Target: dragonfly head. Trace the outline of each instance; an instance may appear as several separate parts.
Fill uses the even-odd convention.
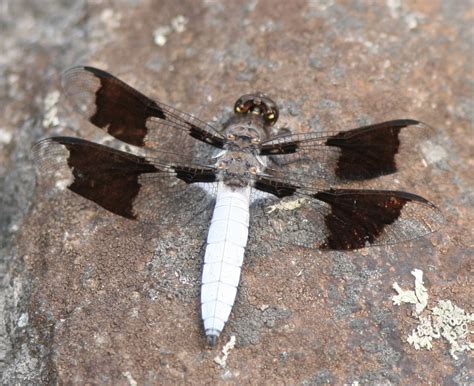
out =
[[[279,112],[275,102],[270,98],[260,92],[255,93],[243,95],[237,100],[234,106],[234,112],[237,114],[253,114],[261,117],[267,126],[273,126],[276,122],[278,120]]]

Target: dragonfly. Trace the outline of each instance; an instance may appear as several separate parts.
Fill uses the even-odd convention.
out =
[[[202,320],[208,346],[215,346],[234,306],[249,235],[249,222],[254,207],[295,200],[304,219],[296,225],[311,235],[308,248],[346,251],[378,245],[389,245],[421,237],[437,230],[443,221],[440,211],[434,204],[422,197],[403,191],[366,188],[371,180],[395,173],[405,166],[411,167],[419,153],[413,147],[431,134],[427,126],[414,119],[398,119],[342,131],[324,131],[301,133],[274,133],[279,116],[278,106],[270,97],[260,92],[243,95],[236,102],[232,114],[220,129],[197,118],[146,96],[111,74],[96,68],[80,66],[68,70],[62,74],[62,88],[74,110],[91,123],[128,147],[126,151],[75,137],[59,136],[42,139],[33,148],[40,180],[51,180],[118,216],[151,224],[179,224],[181,212],[198,213],[210,208],[212,215],[205,248],[200,297]],[[278,220],[278,212],[286,211],[282,205],[281,210],[264,210],[259,212],[273,225]],[[274,225],[269,233],[276,241],[280,237]]]

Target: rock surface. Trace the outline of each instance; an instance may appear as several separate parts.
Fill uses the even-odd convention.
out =
[[[159,384],[184,383],[323,384],[327,383],[466,384],[474,382],[468,371],[468,353],[453,361],[446,346],[437,342],[430,352],[417,351],[405,341],[414,325],[410,306],[393,307],[391,301],[393,281],[408,287],[414,267],[425,271],[425,284],[434,300],[447,298],[466,310],[472,307],[473,207],[474,132],[473,3],[469,0],[453,2],[426,0],[416,2],[311,0],[307,1],[152,1],[122,0],[117,2],[44,0],[40,2],[6,0],[0,3],[0,237],[2,288],[0,339],[0,370],[3,384]],[[280,124],[298,132],[322,129],[340,130],[371,122],[410,117],[432,124],[439,140],[422,175],[410,169],[385,184],[422,195],[437,204],[446,217],[446,226],[434,235],[405,244],[347,253],[309,251],[288,246],[279,250],[264,242],[265,231],[254,228],[236,304],[218,348],[236,335],[236,346],[228,351],[225,368],[213,361],[220,351],[205,348],[198,303],[200,264],[208,224],[197,218],[181,229],[152,228],[116,217],[68,191],[57,193],[36,192],[30,145],[40,138],[52,135],[74,135],[98,141],[104,135],[72,113],[60,93],[58,74],[73,64],[89,64],[110,71],[151,96],[207,120],[223,121],[238,95],[257,90],[268,92],[282,106]]]

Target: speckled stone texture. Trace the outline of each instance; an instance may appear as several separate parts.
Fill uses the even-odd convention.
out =
[[[467,353],[453,361],[444,342],[435,342],[432,351],[417,351],[405,341],[415,324],[411,305],[392,306],[393,282],[409,288],[414,268],[422,269],[431,300],[447,299],[472,312],[473,204],[474,133],[473,2],[468,0],[292,1],[116,1],[2,0],[0,6],[0,273],[3,277],[0,304],[4,321],[0,326],[0,370],[3,384],[99,384],[128,385],[229,383],[234,384],[381,384],[466,384],[474,382],[469,376]],[[99,140],[105,135],[72,113],[59,90],[59,73],[74,64],[87,64],[108,70],[147,94],[208,121],[223,122],[239,95],[258,90],[268,93],[281,105],[280,124],[295,132],[348,129],[367,123],[399,118],[413,118],[432,124],[437,141],[432,162],[421,172],[409,168],[395,177],[385,178],[378,187],[408,190],[435,202],[444,213],[446,225],[435,235],[404,244],[345,253],[312,251],[288,245],[277,248],[265,240],[265,229],[252,229],[236,304],[216,350],[207,350],[199,315],[199,279],[208,218],[193,218],[180,228],[151,227],[119,218],[70,192],[35,191],[30,145],[40,138],[60,134]],[[212,360],[233,334],[237,339],[224,368]]]

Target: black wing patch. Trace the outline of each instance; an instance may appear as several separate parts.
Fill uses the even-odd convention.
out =
[[[392,244],[413,239],[433,232],[439,228],[443,221],[442,215],[434,205],[422,197],[402,191],[349,189],[321,189],[302,187],[295,180],[275,178],[267,175],[257,176],[254,188],[274,195],[279,198],[288,197],[295,199],[303,199],[305,203],[296,211],[292,211],[288,218],[284,219],[286,209],[265,214],[269,221],[276,213],[283,218],[277,238],[286,237],[292,232],[310,233],[310,248],[338,250],[351,250],[376,245],[383,245]],[[302,236],[298,233],[288,239],[297,239]],[[268,229],[275,228],[271,225]]]
[[[325,145],[339,148],[341,152],[337,165],[336,174],[339,178],[347,180],[358,180],[377,177],[381,175],[391,174],[397,171],[395,156],[398,152],[400,147],[400,141],[399,136],[401,129],[411,125],[418,125],[418,121],[405,119],[386,122],[360,128],[340,133],[327,139]]]
[[[324,220],[327,234],[327,238],[319,248],[323,249],[342,250],[356,249],[378,244],[385,239],[390,242],[391,238],[386,236],[392,233],[392,239],[397,242],[406,239],[411,239],[433,231],[437,229],[439,214],[435,206],[420,196],[401,191],[361,190],[330,190],[316,193],[312,197],[329,205],[330,211],[325,214]],[[411,233],[406,229],[407,220],[418,223],[418,229]],[[405,206],[410,203],[409,212],[403,213]],[[405,222],[399,222],[403,217]],[[432,221],[423,223],[427,219]]]
[[[294,195],[299,187],[295,185],[290,182],[288,182],[274,178],[268,178],[264,176],[258,176],[254,184],[254,188],[264,192],[269,193],[279,198],[286,197]]]
[[[35,145],[34,152],[41,174],[59,174],[63,178],[68,189],[92,201],[111,212],[130,219],[139,219],[140,213],[140,200],[145,206],[145,212],[154,207],[157,215],[161,207],[167,207],[161,198],[175,199],[178,191],[186,189],[185,185],[193,183],[213,183],[217,178],[213,167],[191,165],[165,164],[152,158],[135,155],[117,150],[78,138],[66,137],[53,137],[41,141]],[[151,189],[148,195],[142,196],[143,191]],[[157,202],[153,202],[153,190],[155,198]]]
[[[163,130],[168,129],[183,131],[193,138],[219,148],[224,146],[224,137],[208,124],[188,114],[179,111],[157,101],[152,100],[133,88],[107,72],[91,67],[75,67],[66,71],[62,77],[62,84],[65,92],[75,109],[95,125],[121,141],[140,147],[159,147],[163,138]]]
[[[367,180],[399,171],[399,163],[409,164],[415,157],[419,158],[413,148],[415,144],[429,138],[432,134],[431,128],[418,121],[409,119],[401,119],[362,127],[347,131],[335,133],[325,132],[287,135],[274,138],[262,143],[260,154],[278,156],[288,163],[295,160],[312,161],[317,169],[312,174],[329,184],[335,184],[343,182]]]

